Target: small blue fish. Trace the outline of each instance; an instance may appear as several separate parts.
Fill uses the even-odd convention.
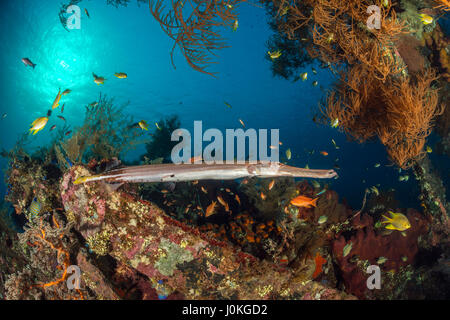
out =
[[[316,194],[316,196],[320,196],[321,195],[327,191],[327,189],[324,189],[322,190]]]
[[[164,295],[158,294],[158,299],[163,300],[164,300],[168,297],[165,295]]]

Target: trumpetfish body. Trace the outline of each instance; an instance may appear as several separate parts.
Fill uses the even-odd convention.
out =
[[[155,182],[173,182],[203,180],[232,180],[247,177],[259,177],[263,178],[274,177],[300,177],[322,179],[337,177],[337,173],[333,170],[317,170],[293,167],[276,162],[266,163],[260,163],[253,164],[248,163],[240,164],[208,164],[204,163],[198,164],[164,164],[133,166],[113,170],[97,175],[80,177],[73,182],[77,184],[96,181],[104,181],[112,183],[132,183]]]

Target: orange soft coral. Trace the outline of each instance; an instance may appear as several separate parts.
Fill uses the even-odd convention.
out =
[[[424,155],[425,138],[430,134],[434,118],[443,111],[438,104],[437,90],[431,86],[436,77],[435,71],[425,68],[425,60],[417,49],[418,41],[411,41],[412,37],[405,35],[406,31],[405,24],[398,19],[395,11],[390,2],[359,0],[316,0],[294,1],[273,0],[274,8],[279,8],[278,12],[286,6],[289,6],[288,14],[278,20],[279,28],[291,39],[299,28],[309,28],[312,39],[308,52],[313,58],[317,58],[333,69],[345,69],[335,90],[329,94],[323,113],[331,120],[338,119],[340,129],[360,142],[376,137],[385,145],[389,156],[400,167],[407,168]],[[380,29],[370,29],[367,25],[367,7],[375,4],[380,10]],[[400,49],[395,48],[400,43]]]
[[[70,256],[69,252],[65,248],[62,239],[65,236],[64,231],[54,214],[52,215],[53,229],[61,232],[57,238],[58,239],[49,239],[43,222],[43,218],[40,219],[40,225],[35,235],[34,235],[38,240],[33,243],[32,246],[36,246],[37,245],[41,250],[43,246],[48,246],[52,249],[56,251],[57,255],[55,260],[63,265],[61,266],[57,266],[57,269],[63,270],[61,277],[53,281],[45,283],[40,283],[32,285],[32,287],[37,287],[46,288],[58,285],[66,280],[68,275],[67,272],[70,265]],[[80,289],[76,289],[79,296],[77,297],[72,297],[75,299],[85,299],[83,294]],[[51,228],[48,225],[47,228]]]
[[[373,137],[378,137],[382,144],[386,146],[389,157],[401,168],[408,168],[417,160],[424,156],[423,148],[425,144],[425,140],[430,133],[435,117],[443,112],[443,108],[438,103],[438,96],[437,89],[432,88],[432,83],[436,78],[435,72],[429,69],[411,78],[404,76],[389,79],[384,83],[362,65],[357,65],[349,69],[348,74],[343,75],[340,82],[335,91],[331,92],[328,98],[326,108],[322,111],[329,119],[339,119],[339,128],[361,143]]]
[[[447,12],[450,11],[450,1],[448,0],[436,0],[437,5],[434,8],[440,9]]]
[[[309,27],[312,38],[312,44],[307,50],[313,58],[318,58],[325,63],[341,65],[347,63],[351,64],[358,63],[364,64],[368,70],[374,73],[375,77],[383,81],[390,75],[399,73],[402,69],[391,56],[392,42],[399,35],[405,32],[405,25],[397,19],[395,11],[391,7],[390,2],[385,8],[380,0],[375,2],[380,9],[380,29],[369,30],[366,26],[368,17],[367,8],[374,4],[372,1],[350,0],[343,2],[339,0],[317,0],[295,1],[290,4],[285,1],[277,1],[273,0],[274,6],[281,8],[288,6],[288,17],[279,23],[279,27],[290,39],[294,38],[297,30],[305,26]]]

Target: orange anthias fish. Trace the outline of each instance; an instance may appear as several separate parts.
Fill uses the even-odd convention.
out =
[[[61,92],[60,89],[52,105],[52,109],[54,109],[58,107],[59,106],[59,102],[61,98]]]
[[[201,154],[200,156],[195,156],[190,158],[189,163],[194,163],[198,162],[203,161]]]
[[[222,206],[224,206],[226,211],[228,212],[229,211],[229,207],[227,203],[221,196],[217,196],[217,199]]]
[[[305,207],[307,208],[312,207],[316,207],[316,203],[318,199],[318,198],[313,199],[305,196],[300,195],[292,199],[290,203],[295,206],[300,207]]]
[[[324,151],[319,152],[324,156],[328,156],[328,152]]]
[[[216,201],[212,201],[210,205],[208,206],[206,210],[205,217],[208,217],[214,214],[215,212],[216,205],[217,203]]]
[[[315,270],[313,275],[313,279],[317,278],[322,272],[322,266],[328,261],[325,259],[317,252],[315,259]]]

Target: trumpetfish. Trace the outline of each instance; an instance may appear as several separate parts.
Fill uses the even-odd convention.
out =
[[[299,168],[275,162],[264,163],[260,162],[253,164],[247,162],[242,164],[208,164],[204,163],[198,164],[160,164],[133,166],[116,169],[97,175],[79,177],[73,184],[78,184],[97,181],[105,181],[111,183],[132,183],[155,182],[173,182],[203,180],[232,180],[247,177],[260,177],[264,178],[273,177],[299,177],[320,179],[324,179],[336,177],[337,173],[333,170],[322,170]]]

